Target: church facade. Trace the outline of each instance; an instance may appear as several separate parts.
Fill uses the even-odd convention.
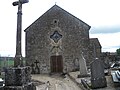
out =
[[[32,67],[32,73],[56,73],[69,72],[74,70],[77,68],[80,58],[80,54],[83,53],[83,55],[88,65],[90,57],[89,47],[90,41],[89,36],[89,32],[90,26],[81,20],[71,14],[60,7],[56,5],[55,5],[52,7],[46,12],[41,16],[27,28],[25,29],[26,39],[26,46],[25,44],[26,52],[26,64]]]

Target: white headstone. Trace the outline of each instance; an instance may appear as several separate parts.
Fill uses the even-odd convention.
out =
[[[86,64],[86,61],[82,53],[80,56],[79,65],[80,73],[81,74],[77,76],[79,77],[83,77],[88,76]]]

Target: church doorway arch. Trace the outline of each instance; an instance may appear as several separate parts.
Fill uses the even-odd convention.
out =
[[[63,71],[63,60],[62,55],[57,56],[55,55],[50,57],[51,73],[62,73]]]

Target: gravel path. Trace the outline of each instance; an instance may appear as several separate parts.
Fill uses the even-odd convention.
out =
[[[59,76],[55,76],[54,74],[54,76],[44,75],[32,75],[32,79],[37,80],[44,82],[45,82],[45,84],[37,86],[37,90],[82,90],[76,85],[77,84],[72,81],[71,80],[67,75],[66,78],[63,78]],[[48,82],[49,80],[49,84]]]

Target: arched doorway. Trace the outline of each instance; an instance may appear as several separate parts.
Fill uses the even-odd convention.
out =
[[[51,73],[62,73],[63,71],[63,62],[62,55],[57,56],[55,55],[56,56],[51,56],[50,59],[51,69]]]

